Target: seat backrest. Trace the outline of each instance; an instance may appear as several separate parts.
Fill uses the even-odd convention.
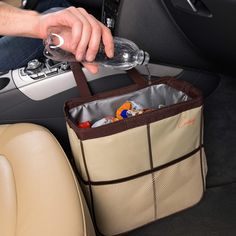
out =
[[[53,235],[60,236],[95,236],[93,225],[83,194],[70,164],[65,154],[54,136],[46,129],[40,126],[31,124],[15,124],[13,125],[0,125],[0,236],[49,236]]]

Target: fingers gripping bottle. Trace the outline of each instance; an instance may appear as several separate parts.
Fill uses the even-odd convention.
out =
[[[104,47],[101,43],[99,50],[93,63],[99,64],[104,67],[115,69],[128,70],[138,65],[147,65],[149,61],[149,54],[144,51],[139,49],[137,45],[133,42],[124,38],[114,37],[114,58],[108,58],[105,53]],[[46,57],[56,61],[64,61],[71,62],[76,61],[75,55],[71,53],[62,49],[64,42],[64,40],[59,34],[51,33],[48,37],[44,42],[45,47],[44,54]],[[81,61],[86,63],[86,60]]]

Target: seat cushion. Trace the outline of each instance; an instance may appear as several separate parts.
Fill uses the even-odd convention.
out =
[[[13,125],[0,125],[0,223],[0,235],[9,236],[17,235],[18,236],[74,236],[95,235],[91,220],[83,196],[71,167],[62,149],[52,134],[46,129],[40,126],[31,124],[15,124]]]

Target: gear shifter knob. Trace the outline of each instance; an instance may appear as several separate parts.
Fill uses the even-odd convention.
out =
[[[25,72],[29,75],[35,74],[40,72],[42,68],[42,63],[40,62],[36,59],[29,61],[25,70]]]

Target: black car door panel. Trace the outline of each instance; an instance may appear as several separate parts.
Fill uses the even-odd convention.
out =
[[[145,0],[147,1],[138,0],[132,1],[124,0],[120,2],[119,16],[116,25],[116,35],[129,38],[137,42],[139,46],[151,53],[151,60],[155,63],[160,63],[172,64],[180,66],[196,68],[210,71],[223,72],[231,70],[232,72],[236,55],[235,45],[236,37],[235,28],[236,16],[235,12],[236,8],[236,1],[224,0],[159,0]]]

